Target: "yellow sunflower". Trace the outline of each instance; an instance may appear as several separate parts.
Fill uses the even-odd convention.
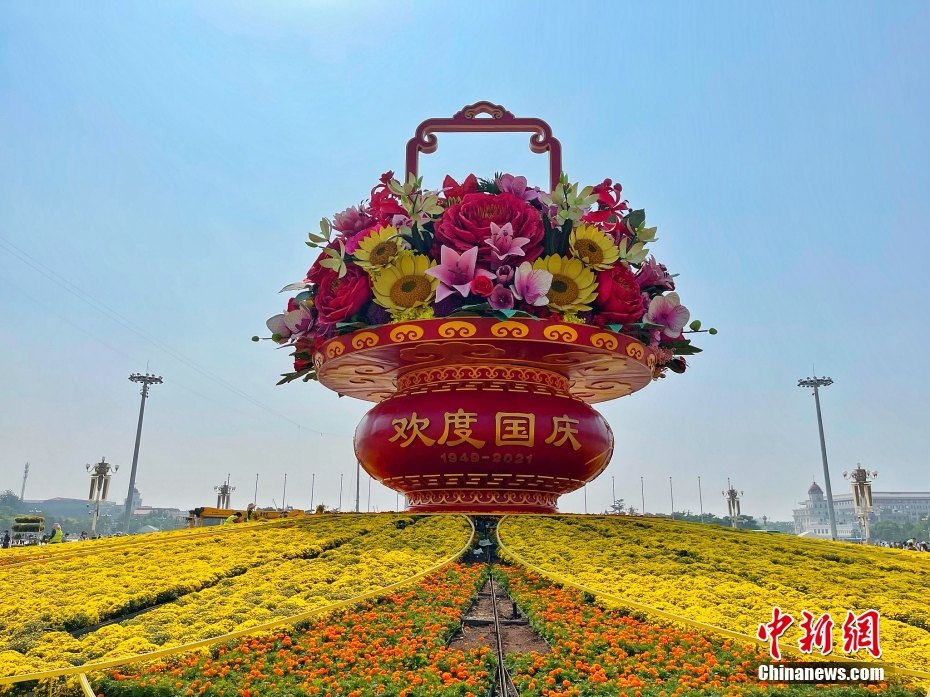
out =
[[[388,310],[395,319],[402,315],[410,319],[409,311],[415,308],[426,308],[434,297],[439,280],[424,272],[437,264],[427,257],[410,251],[403,251],[397,255],[390,264],[382,268],[379,274],[373,278],[373,289],[375,302]]]
[[[566,257],[557,254],[538,259],[533,263],[533,269],[544,270],[552,274],[553,278],[548,295],[550,309],[566,313],[574,313],[591,310],[591,304],[597,295],[597,281],[594,272],[579,259]]]
[[[612,266],[619,259],[619,249],[615,242],[606,234],[593,225],[581,225],[573,230],[570,235],[569,244],[572,254],[593,269],[604,270]]]
[[[393,226],[385,226],[367,235],[358,245],[354,253],[355,263],[370,273],[374,269],[387,266],[406,248],[403,238]]]

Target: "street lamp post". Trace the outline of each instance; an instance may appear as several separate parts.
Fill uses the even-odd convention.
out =
[[[830,477],[829,472],[819,396],[819,387],[829,386],[834,382],[828,377],[815,377],[798,380],[798,387],[812,387],[815,401],[825,481],[828,510],[831,532],[831,539],[836,541],[838,537]]]
[[[869,515],[872,509],[872,499],[871,480],[877,477],[877,471],[867,471],[861,467],[861,464],[857,463],[857,468],[851,472],[844,471],[843,476],[852,483],[856,513],[860,521],[866,544],[870,543]]]
[[[642,513],[644,516],[646,512],[645,510],[644,487],[644,478],[645,477],[641,476],[641,499],[642,509]]]
[[[134,492],[144,413],[145,402],[148,396],[150,385],[163,383],[162,377],[148,374],[133,373],[129,377],[130,381],[142,384],[140,409],[139,414],[131,469],[125,516],[125,532],[128,533],[132,516],[134,499]]]
[[[94,505],[92,512],[91,529],[91,535],[95,533],[96,525],[100,515],[100,504],[102,500],[106,500],[112,475],[110,474],[111,470],[115,473],[119,469],[119,465],[112,465],[106,462],[103,456],[100,462],[93,465],[89,464],[85,465],[87,471],[91,473],[91,482],[89,494],[89,499]]]
[[[672,478],[673,477],[669,476],[670,490],[671,512],[671,516],[674,521],[675,518],[674,504],[673,489]]]

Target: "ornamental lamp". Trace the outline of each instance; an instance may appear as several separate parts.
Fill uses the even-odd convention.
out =
[[[854,504],[866,544],[870,544],[870,514],[873,509],[872,490],[871,480],[877,478],[878,474],[877,470],[868,471],[862,468],[861,464],[857,462],[857,468],[850,472],[844,471],[842,476],[852,483],[852,487]]]

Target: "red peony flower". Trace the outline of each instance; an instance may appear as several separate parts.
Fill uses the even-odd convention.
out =
[[[633,273],[627,265],[619,264],[597,274],[598,290],[595,306],[595,314],[591,320],[598,325],[634,323],[640,321],[644,313],[644,308],[639,286]]]
[[[494,289],[494,284],[492,280],[485,276],[476,276],[471,283],[471,291],[477,295],[484,297],[490,296]]]
[[[486,267],[490,266],[494,259],[493,250],[483,241],[491,236],[490,223],[500,226],[511,223],[514,237],[524,237],[530,240],[524,247],[525,256],[523,260],[532,262],[542,254],[544,233],[540,211],[510,193],[495,194],[483,193],[473,193],[464,195],[462,202],[449,206],[435,226],[435,247],[437,251],[443,243],[462,253],[475,246],[479,247],[479,264]]]
[[[372,297],[368,274],[358,266],[352,264],[347,267],[347,274],[340,279],[337,272],[327,268],[321,268],[317,276],[318,290],[314,301],[318,312],[318,324],[331,325],[347,320],[357,313]]]

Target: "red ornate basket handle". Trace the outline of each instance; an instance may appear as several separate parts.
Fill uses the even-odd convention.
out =
[[[439,132],[529,132],[533,134],[530,138],[530,149],[535,153],[550,152],[550,191],[556,189],[561,173],[561,144],[552,134],[550,126],[543,120],[536,118],[518,118],[501,106],[486,101],[482,101],[465,107],[450,118],[433,118],[425,120],[417,127],[414,137],[408,141],[406,152],[406,173],[418,176],[418,152],[429,154],[436,151],[438,140],[434,133]],[[481,114],[488,114],[492,118],[475,118]]]

